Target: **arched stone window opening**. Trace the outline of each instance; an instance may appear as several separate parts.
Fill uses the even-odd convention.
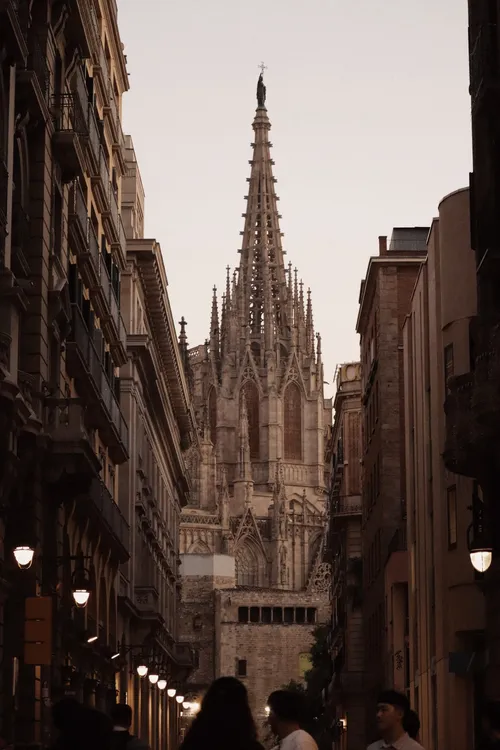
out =
[[[235,566],[235,572],[236,582],[238,586],[253,587],[263,587],[267,584],[266,566],[266,562],[262,553],[253,542],[247,541],[236,551]]]
[[[210,440],[215,448],[216,442],[217,414],[217,396],[216,389],[212,386],[209,391],[208,406],[209,426]]]
[[[284,401],[284,449],[285,459],[290,460],[302,460],[302,402],[300,390],[296,383],[290,383],[285,390]]]
[[[259,409],[259,394],[257,386],[253,382],[247,381],[243,387],[243,392],[245,396],[248,416],[248,424],[250,451],[250,456],[252,460],[260,458],[260,436],[259,432],[260,428]]]

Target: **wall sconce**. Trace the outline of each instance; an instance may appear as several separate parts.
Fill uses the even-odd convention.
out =
[[[175,697],[176,693],[176,689],[174,688],[169,688],[167,691],[167,693],[168,697],[173,698]]]
[[[32,564],[34,556],[34,549],[29,546],[16,546],[13,550],[13,554],[17,564],[19,568],[24,570],[30,568]]]
[[[176,698],[177,703],[180,704],[184,703],[185,698],[184,697],[183,695],[177,695]]]
[[[162,691],[166,688],[167,684],[167,683],[166,679],[163,678],[158,680],[157,685],[158,689]]]

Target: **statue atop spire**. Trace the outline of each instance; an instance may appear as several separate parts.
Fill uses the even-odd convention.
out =
[[[257,92],[257,100],[259,108],[265,108],[266,94],[266,88],[263,79],[263,73],[262,71],[258,79]]]

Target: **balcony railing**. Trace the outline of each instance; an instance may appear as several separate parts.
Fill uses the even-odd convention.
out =
[[[98,163],[92,167],[92,183],[98,209],[101,213],[109,213],[109,198],[110,184],[108,160],[101,146],[99,150],[99,159]]]
[[[104,483],[99,479],[95,478],[91,484],[89,495],[97,515],[106,525],[110,533],[114,536],[121,546],[124,553],[121,560],[124,561],[129,557],[130,551],[130,527]]]
[[[100,394],[104,372],[101,361],[80,309],[77,304],[72,303],[72,329],[67,341],[75,343],[82,361],[92,381],[93,390],[96,395]]]
[[[79,182],[76,180],[71,189],[69,197],[68,214],[69,221],[74,223],[81,238],[86,250],[88,245],[88,221],[87,202]]]
[[[336,499],[332,502],[331,509],[332,517],[362,515],[363,506],[358,497],[352,498],[348,496]]]
[[[79,307],[72,303],[73,319],[72,330],[68,340],[74,343],[78,349],[81,361],[91,381],[93,395],[102,403],[106,411],[107,419],[113,425],[116,436],[123,448],[116,452],[120,458],[115,458],[116,462],[122,460],[128,449],[128,427],[126,423],[93,340]],[[80,377],[83,372],[79,372]]]
[[[88,136],[88,111],[82,108],[82,104],[77,93],[70,93],[61,95],[54,99],[54,104],[59,110],[59,115],[56,121],[56,129],[59,131],[70,131],[81,136]]]
[[[89,251],[92,262],[96,270],[97,275],[99,272],[99,245],[97,235],[95,230],[91,222],[89,224]]]
[[[99,164],[101,144],[100,134],[95,113],[93,104],[88,104],[88,118],[89,140],[89,150],[92,156],[94,164],[98,171]]]

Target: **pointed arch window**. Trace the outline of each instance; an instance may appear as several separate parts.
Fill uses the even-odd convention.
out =
[[[217,412],[217,398],[216,389],[212,386],[209,391],[208,406],[209,427],[210,439],[214,447],[216,444]]]
[[[266,577],[266,562],[260,550],[253,541],[246,540],[239,548],[236,553],[235,562],[235,574],[237,586],[254,587],[263,587],[267,584]]]
[[[248,416],[249,443],[250,447],[250,455],[251,459],[258,459],[260,455],[260,437],[259,432],[260,428],[259,411],[259,392],[257,387],[254,382],[247,381],[243,387],[243,391],[245,396]]]
[[[296,383],[291,383],[286,387],[284,399],[284,447],[285,459],[290,460],[302,460],[302,402],[300,390]]]

